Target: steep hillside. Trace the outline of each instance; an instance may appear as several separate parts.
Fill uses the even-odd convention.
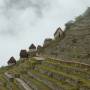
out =
[[[62,39],[51,40],[49,44],[43,47],[39,46],[39,52],[37,49],[37,55],[40,55],[37,57],[30,58],[28,57],[20,58],[20,60],[16,62],[14,63],[16,64],[8,64],[11,66],[8,66],[0,68],[0,90],[90,90],[90,49],[90,8],[88,8],[88,10],[82,15],[76,18],[76,22],[75,20],[71,25],[70,22],[66,24],[66,28],[64,36]],[[40,56],[41,54],[42,56],[42,57]],[[27,53],[26,54],[27,56]]]
[[[76,18],[76,19],[72,25],[66,26],[65,33],[65,37],[61,40],[54,40],[49,46],[45,47],[44,47],[42,51],[43,55],[46,55],[50,57],[50,56],[52,57],[59,58],[65,60],[70,60],[70,61],[72,60],[86,63],[90,64],[90,8],[88,8],[88,10],[82,15]]]
[[[16,65],[7,67],[0,69],[0,90],[90,90],[90,66],[81,64],[80,63],[76,63],[60,61],[52,59],[45,58],[47,59],[43,60],[29,59],[22,62],[21,61],[17,62],[17,64]],[[13,77],[11,78],[10,79],[10,74]],[[9,75],[6,75],[7,74]]]

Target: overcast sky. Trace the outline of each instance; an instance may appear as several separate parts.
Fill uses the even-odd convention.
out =
[[[59,26],[63,28],[62,29],[64,28],[64,24],[68,21],[73,19],[77,16],[81,14],[85,11],[88,6],[90,6],[90,0],[0,0],[0,66],[5,65],[6,65],[7,60],[12,56],[14,56],[17,60],[19,57],[19,51],[22,49],[28,49],[31,43],[35,43],[35,45],[41,44],[42,45],[45,38],[49,38],[49,37],[53,38],[53,34],[55,31]]]

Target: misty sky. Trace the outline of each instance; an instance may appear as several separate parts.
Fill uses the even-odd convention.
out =
[[[63,28],[64,28],[64,25],[67,21],[72,20],[77,16],[83,13],[90,5],[90,0],[0,0],[0,66],[5,65],[6,65],[7,60],[12,56],[16,57],[18,60],[19,56],[19,51],[22,49],[28,49],[31,43],[35,43],[35,45],[41,44],[42,45],[45,38],[53,38],[53,34],[55,31],[59,26]]]

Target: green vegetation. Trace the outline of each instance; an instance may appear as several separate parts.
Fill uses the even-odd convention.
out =
[[[19,75],[20,75],[19,79],[20,78],[31,88],[37,90],[61,90],[59,89],[66,90],[77,90],[81,89],[86,90],[90,90],[90,68],[86,67],[83,67],[79,64],[81,63],[74,64],[76,63],[72,63],[70,64],[63,61],[60,61],[52,59],[47,59],[43,61],[39,61],[32,58],[33,59],[29,59],[24,61],[17,62],[19,63],[13,66],[2,68],[0,73],[0,90],[9,90],[9,89],[11,86],[13,90],[25,90],[20,88],[22,88],[18,82],[14,79],[14,81],[13,82],[9,81],[6,78],[4,74],[5,72],[12,73],[15,77]]]
[[[25,90],[23,86],[18,80],[22,80],[21,81],[26,83],[26,86],[30,87],[33,90],[90,90],[90,50],[90,12],[90,8],[89,8],[86,14],[83,15],[76,18],[76,21],[72,22],[73,21],[68,22],[66,26],[66,30],[63,38],[59,38],[55,40],[52,40],[50,44],[45,47],[42,47],[39,53],[44,57],[46,56],[46,58],[46,60],[35,60],[35,58],[30,58],[17,61],[17,64],[12,66],[8,66],[0,68],[0,90]],[[54,59],[47,58],[47,57],[56,58]],[[59,58],[61,60],[55,60]]]

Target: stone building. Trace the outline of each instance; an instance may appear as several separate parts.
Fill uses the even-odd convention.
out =
[[[38,45],[37,48],[37,54],[35,55],[39,56],[41,54],[42,50],[43,47],[40,45]]]
[[[37,50],[35,45],[34,44],[31,44],[30,48],[29,46],[29,53],[28,51],[29,58],[36,56],[36,54]]]
[[[21,50],[20,53],[20,59],[24,59],[28,58],[28,54],[27,50]]]
[[[44,42],[43,47],[48,46],[52,41],[52,39],[50,38],[48,38],[44,40]]]
[[[54,34],[54,37],[55,39],[62,38],[64,34],[64,31],[59,27]]]
[[[15,65],[16,63],[16,61],[14,57],[12,56],[7,63],[8,63],[9,66]]]

